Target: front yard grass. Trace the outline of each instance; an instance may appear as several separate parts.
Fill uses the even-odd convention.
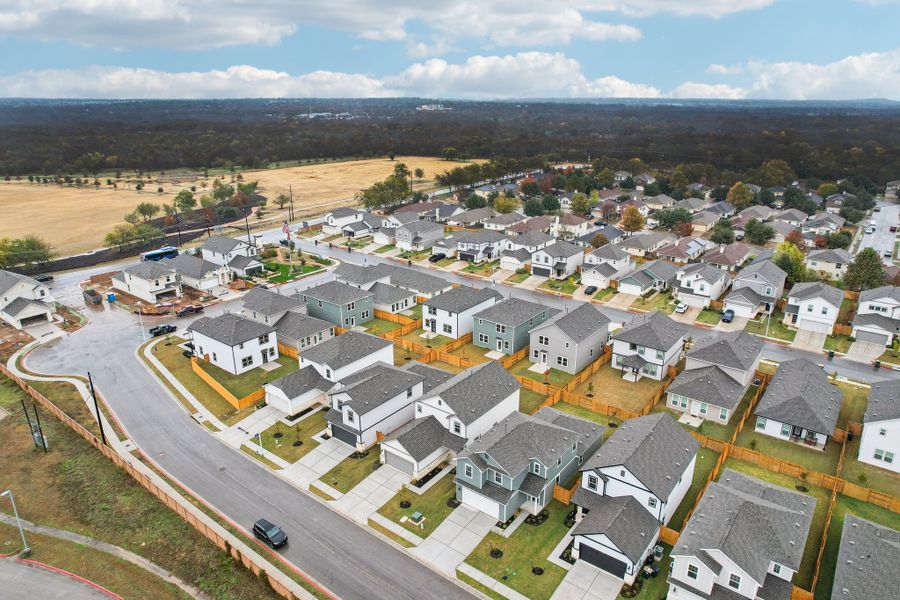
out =
[[[541,383],[546,383],[554,387],[561,388],[568,384],[574,376],[563,371],[551,368],[546,374],[537,373],[528,369],[535,364],[527,359],[523,359],[516,363],[509,369],[512,374],[523,377],[528,378]]]
[[[492,261],[494,262],[472,263],[460,270],[460,272],[472,274],[484,277],[489,277],[499,269],[499,261]]]
[[[374,253],[380,254],[388,252],[396,248],[395,244],[388,244],[375,249]]]
[[[439,260],[435,263],[433,263],[436,267],[441,268],[446,267],[454,263],[457,259],[453,257],[446,257]]]
[[[884,363],[888,363],[898,365],[900,365],[900,351],[892,349],[888,349],[877,359]]]
[[[276,272],[278,273],[268,277],[268,281],[272,283],[284,283],[321,270],[322,266],[315,264],[310,264],[302,265],[297,262],[293,265],[293,271],[291,271],[291,265],[273,262],[264,263],[268,272]]]
[[[397,256],[402,259],[409,260],[413,262],[417,262],[425,259],[432,254],[430,249],[424,249],[426,250],[414,251],[404,251]]]
[[[696,322],[702,323],[714,326],[718,324],[722,317],[722,313],[719,311],[706,308],[702,310],[696,318]]]
[[[261,368],[255,368],[243,374],[235,375],[202,360],[198,362],[201,368],[221,384],[238,399],[242,398],[260,389],[264,384],[275,380],[283,376],[298,370],[299,366],[297,359],[281,354],[276,360],[281,366],[271,371],[267,371]]]
[[[694,505],[697,499],[716,463],[719,458],[720,454],[712,450],[704,448],[700,448],[697,454],[692,483],[685,496],[682,502],[673,514],[667,526],[672,529],[679,531],[681,530],[688,512]]]
[[[397,323],[376,317],[362,325],[371,335],[381,336],[389,332],[402,327],[402,324]]]
[[[348,492],[374,471],[375,464],[379,464],[380,452],[375,448],[369,450],[366,456],[359,458],[348,457],[339,463],[319,479],[342,493]]]
[[[636,382],[632,382],[622,379],[622,371],[613,368],[608,364],[602,367],[590,377],[575,388],[575,393],[593,398],[598,401],[630,412],[639,413],[651,400],[662,386],[662,382],[647,377],[643,377]]]
[[[580,285],[580,276],[576,274],[577,275],[572,275],[563,280],[549,279],[540,285],[539,289],[568,295],[572,295]]]
[[[766,336],[767,332],[767,320],[768,322],[768,337],[774,338],[789,342],[793,341],[796,335],[796,330],[790,329],[782,323],[783,315],[781,311],[777,310],[769,317],[762,317],[758,319],[752,319],[748,321],[745,330],[756,335],[762,336]]]
[[[670,315],[674,311],[675,305],[672,301],[672,292],[670,291],[660,292],[647,298],[639,297],[631,304],[631,308],[648,311],[658,310]]]
[[[755,420],[752,416],[746,422],[744,430],[739,433],[735,443],[739,445],[778,459],[798,465],[811,471],[816,471],[830,475],[835,475],[840,453],[840,444],[830,441],[823,450],[812,449],[796,443],[779,439],[753,431]]]
[[[843,394],[843,399],[838,417],[837,428],[846,429],[849,422],[862,423],[867,405],[867,400],[870,389],[847,383],[838,382],[837,386]]]
[[[421,495],[403,488],[376,512],[423,538],[428,537],[443,521],[453,510],[447,504],[447,500],[455,496],[455,486],[454,479],[451,473],[447,473],[432,487]],[[413,523],[409,518],[414,512],[419,512],[425,517],[425,521],[420,526]],[[410,508],[400,508],[400,501],[410,501]],[[402,517],[408,517],[405,521],[401,522]]]
[[[505,281],[514,284],[518,284],[523,282],[532,275],[527,271],[521,272],[517,272],[505,279]]]
[[[610,298],[617,293],[617,290],[611,287],[607,287],[595,293],[592,299],[602,302]]]
[[[262,444],[265,449],[290,463],[294,463],[320,444],[312,438],[326,428],[323,410],[317,408],[315,412],[289,426],[279,421],[262,432]],[[294,446],[293,443],[298,440],[302,442],[301,446]],[[275,437],[275,433],[282,433],[281,437]]]
[[[530,415],[534,411],[546,400],[547,396],[533,391],[522,388],[520,391],[520,404],[519,411]]]
[[[523,524],[507,539],[493,532],[489,533],[467,558],[465,562],[493,578],[534,600],[549,600],[568,571],[546,560],[549,555],[567,532],[564,521],[567,513],[572,509],[554,500],[548,506],[549,516],[543,524],[536,526]],[[499,559],[495,559],[490,556],[491,549],[500,549],[503,553]],[[535,576],[531,570],[533,566],[544,568],[543,576]]]
[[[853,440],[847,443],[841,475],[842,479],[861,486],[896,497],[900,497],[900,474],[866,463],[858,460],[860,444],[860,436],[855,436]]]
[[[846,353],[852,343],[850,340],[850,336],[835,334],[836,335],[827,336],[824,343],[824,350],[832,350],[841,353]]]
[[[486,362],[490,360],[484,356],[491,351],[491,349],[479,347],[471,343],[469,343],[450,351],[451,355],[466,359],[474,363],[478,364]]]

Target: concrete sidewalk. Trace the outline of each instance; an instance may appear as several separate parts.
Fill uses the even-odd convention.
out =
[[[409,482],[409,476],[388,465],[383,465],[374,471],[352,489],[334,502],[334,506],[347,514],[356,521],[362,524],[366,524],[370,516],[399,492],[403,485]]]
[[[269,404],[261,409],[256,410],[256,411],[236,424],[229,427],[215,434],[226,443],[233,447],[239,448],[241,445],[267,429],[283,418],[286,415]],[[289,430],[290,426],[285,425],[284,430]]]
[[[453,577],[457,568],[491,530],[497,520],[486,514],[463,505],[457,508],[441,523],[423,543],[409,551],[414,555],[430,564],[437,570]]]
[[[282,470],[280,474],[287,479],[303,488],[308,489],[311,482],[318,479],[355,451],[351,446],[335,438],[329,438],[288,468]]]

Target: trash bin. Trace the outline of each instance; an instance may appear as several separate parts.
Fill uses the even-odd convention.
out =
[[[828,353],[828,357],[829,359],[833,359],[835,354],[834,350],[829,350]]]
[[[881,361],[879,360],[875,360],[874,365],[875,369],[880,369],[881,365]]]

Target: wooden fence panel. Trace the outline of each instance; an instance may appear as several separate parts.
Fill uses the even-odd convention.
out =
[[[205,371],[199,364],[199,359],[195,356],[191,356],[191,363],[192,371],[206,383],[224,399],[236,409],[241,410],[250,406],[260,401],[265,397],[265,393],[262,388],[248,395],[241,398],[236,397],[220,383]]]
[[[664,526],[660,527],[659,538],[663,543],[673,546],[677,543],[680,533],[673,529]]]

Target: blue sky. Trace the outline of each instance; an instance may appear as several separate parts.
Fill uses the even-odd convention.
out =
[[[298,0],[143,0],[73,0],[36,4],[27,0],[0,2],[0,96],[69,97],[421,96],[463,98],[542,97],[675,97],[831,99],[880,97],[900,100],[900,47],[896,33],[900,18],[900,0],[580,0],[550,3],[533,0],[435,0],[425,3],[402,0],[333,0],[327,4]]]

